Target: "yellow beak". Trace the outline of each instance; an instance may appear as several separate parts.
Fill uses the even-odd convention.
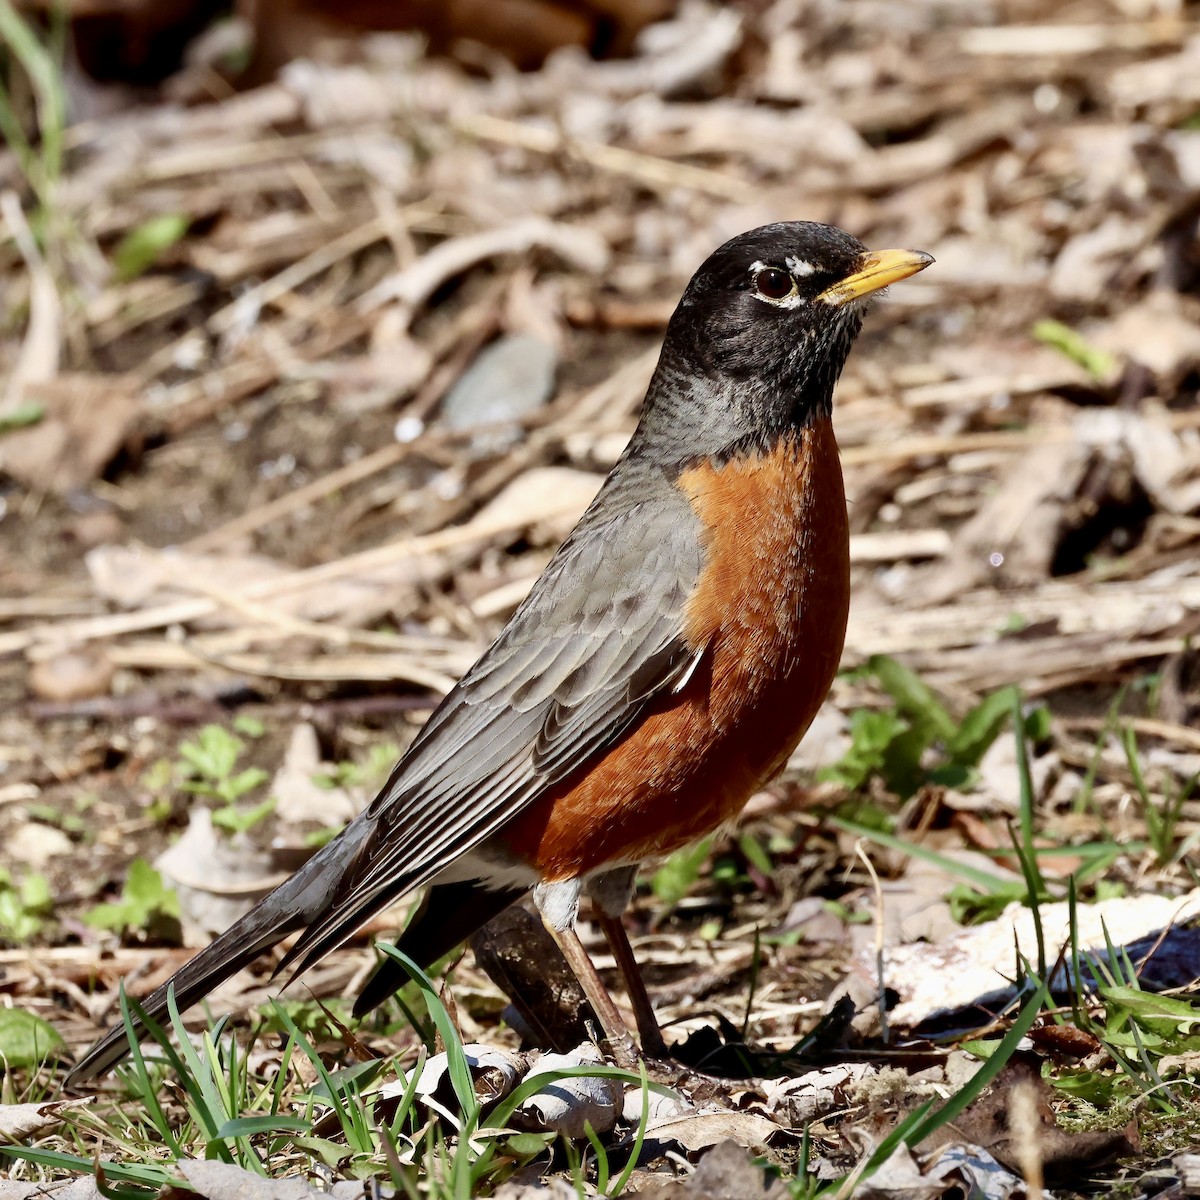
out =
[[[865,253],[858,270],[819,294],[818,299],[836,307],[873,293],[891,284],[909,277],[923,270],[935,261],[933,257],[925,252],[892,249]]]

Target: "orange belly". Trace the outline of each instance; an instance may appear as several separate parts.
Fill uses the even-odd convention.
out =
[[[653,704],[644,719],[611,750],[564,779],[500,832],[499,840],[551,882],[673,851],[735,818],[751,795],[783,767],[824,701],[841,658],[849,606],[848,522],[841,470],[831,422],[819,418],[770,453],[732,460],[721,468],[701,466],[685,471],[678,481],[707,530],[706,563],[686,611],[685,634],[690,644],[709,648],[683,691]]]

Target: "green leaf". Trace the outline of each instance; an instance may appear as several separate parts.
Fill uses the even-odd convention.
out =
[[[1032,331],[1034,339],[1058,351],[1079,365],[1094,378],[1101,381],[1109,380],[1116,375],[1118,368],[1117,360],[1112,354],[1090,344],[1085,337],[1076,330],[1054,319],[1042,319],[1035,324]]]
[[[1114,1009],[1129,1016],[1146,1029],[1163,1036],[1179,1034],[1186,1036],[1194,1033],[1200,1026],[1200,1007],[1185,1000],[1124,986],[1105,986],[1100,988],[1100,994],[1112,1018]]]
[[[124,898],[137,906],[146,916],[155,910],[177,918],[180,914],[179,901],[174,889],[164,884],[161,874],[144,859],[136,859],[130,866],[124,891]]]
[[[245,769],[227,780],[224,790],[231,798],[237,799],[265,783],[269,777],[268,773],[263,769],[258,767],[251,767]]]
[[[1110,1072],[1072,1069],[1062,1069],[1056,1074],[1050,1076],[1049,1081],[1055,1089],[1085,1102],[1098,1109],[1111,1109],[1119,1102],[1121,1090],[1128,1091],[1128,1077]]]
[[[247,809],[230,805],[212,812],[212,823],[232,833],[244,833],[270,814],[277,802],[275,797],[269,796],[259,804]]]
[[[215,1131],[214,1138],[223,1140],[272,1132],[284,1132],[306,1134],[311,1130],[312,1122],[302,1118],[279,1114],[270,1114],[233,1118],[226,1121]]]
[[[172,764],[168,759],[161,758],[156,760],[142,772],[140,781],[142,786],[151,793],[159,792],[169,787],[172,781],[174,769]]]
[[[265,729],[264,723],[259,719],[246,714],[236,716],[233,722],[233,727],[241,734],[252,739],[257,739],[263,736]]]
[[[0,871],[0,934],[18,944],[27,942],[41,931],[47,918],[52,914],[54,905],[48,882],[45,877],[35,872],[25,876],[19,886],[15,884],[7,871]]]
[[[64,1040],[54,1027],[40,1017],[19,1008],[0,1008],[0,1059],[9,1067],[36,1067],[57,1056],[58,1052],[65,1048]]]
[[[130,866],[120,900],[112,903],[97,905],[83,915],[84,922],[94,928],[105,929],[120,933],[130,929],[148,930],[152,924],[164,920],[178,922],[180,914],[179,901],[174,889],[165,885],[160,874],[146,860],[136,859]]]
[[[870,911],[854,911],[841,901],[834,899],[825,899],[822,904],[823,909],[847,924],[867,924],[873,919]]]
[[[508,1138],[506,1144],[507,1151],[520,1158],[531,1158],[542,1152],[556,1140],[557,1133],[519,1133]]]
[[[195,742],[183,742],[179,749],[180,757],[192,767],[197,774],[207,780],[221,782],[229,777],[244,746],[242,741],[219,725],[206,725],[199,733]]]
[[[940,739],[947,740],[954,736],[957,729],[952,718],[935,694],[913,671],[886,655],[874,655],[867,661],[868,670],[895,702],[897,707],[903,714],[929,722]]]
[[[21,898],[27,909],[48,913],[52,910],[53,904],[49,883],[45,876],[38,873],[32,873],[26,876],[21,886]]]
[[[951,762],[940,766],[934,767],[928,771],[928,782],[938,786],[958,790],[969,790],[974,787],[979,777],[978,771],[974,768],[965,764]]]
[[[1046,705],[1037,705],[1026,713],[1024,719],[1024,728],[1027,741],[1035,745],[1045,741],[1049,738],[1052,726],[1052,717]]]
[[[346,1146],[344,1142],[336,1142],[328,1139],[309,1136],[299,1136],[291,1139],[291,1145],[296,1148],[309,1151],[328,1167],[336,1167],[346,1158]]]
[[[738,840],[739,848],[747,861],[763,875],[769,878],[774,870],[774,865],[767,851],[755,837],[748,833],[743,833]]]
[[[651,878],[651,888],[658,900],[667,907],[674,907],[685,897],[698,877],[700,868],[706,860],[711,849],[712,839],[707,837],[700,842],[671,854]]]
[[[1012,901],[1026,902],[1028,895],[1027,885],[1022,880],[999,886],[984,893],[965,884],[956,884],[945,896],[952,918],[960,924],[967,925],[980,923],[996,919]]]
[[[163,214],[150,218],[129,231],[116,247],[113,256],[113,262],[119,279],[124,282],[137,278],[155,264],[164,252],[183,238],[191,224],[191,218],[182,214]]]
[[[23,401],[11,409],[0,415],[0,434],[6,433],[39,423],[45,417],[45,409],[42,404],[31,401]]]
[[[892,739],[883,754],[881,774],[889,789],[904,799],[912,795],[919,789],[923,780],[922,760],[934,737],[932,723],[916,718],[909,727]]]
[[[959,1043],[957,1048],[985,1061],[991,1057],[1001,1045],[1001,1039],[997,1038],[990,1039],[970,1039]]]
[[[956,762],[976,767],[994,742],[1009,718],[1013,703],[1013,687],[999,689],[986,697],[966,714],[947,744],[947,751]]]
[[[907,730],[910,725],[894,710],[875,711],[860,708],[850,714],[851,747],[837,763],[818,772],[820,778],[837,783],[851,790],[861,787],[871,775],[882,771],[886,751],[894,739]]]

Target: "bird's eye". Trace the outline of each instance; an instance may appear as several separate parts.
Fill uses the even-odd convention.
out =
[[[759,272],[755,279],[755,287],[759,295],[771,300],[783,300],[793,293],[795,287],[793,278],[788,272],[775,268],[768,268]]]

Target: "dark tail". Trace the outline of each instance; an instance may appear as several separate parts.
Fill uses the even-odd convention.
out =
[[[161,1023],[167,1015],[168,989],[173,987],[177,1007],[181,1013],[295,930],[307,927],[329,910],[343,893],[343,880],[352,879],[359,852],[374,830],[366,821],[356,821],[270,894],[187,963],[173,977],[142,1001],[143,1008],[150,1019]],[[110,1069],[129,1052],[129,1039],[124,1024],[112,1029],[85,1053],[66,1078],[67,1086],[77,1085]],[[381,897],[375,909],[382,908],[403,889],[401,880],[395,892]],[[134,1019],[134,1035],[145,1033],[145,1025]]]
[[[397,947],[423,968],[429,967],[524,895],[526,888],[491,890],[476,880],[428,887],[422,903],[397,941]],[[356,999],[353,1009],[354,1017],[361,1017],[383,1002],[407,983],[410,977],[397,960],[384,956]]]

